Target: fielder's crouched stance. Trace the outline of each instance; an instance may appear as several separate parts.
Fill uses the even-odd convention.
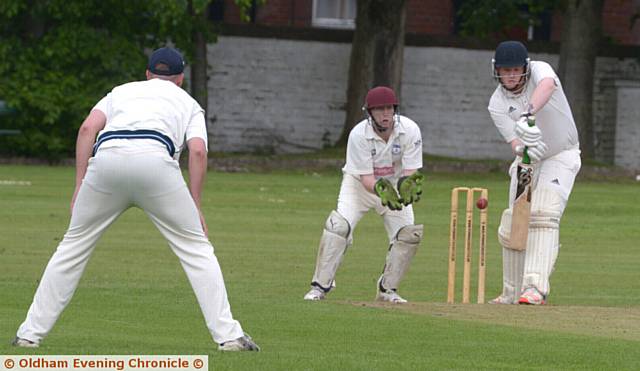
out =
[[[343,178],[336,210],[332,211],[326,221],[319,245],[315,271],[309,292],[304,296],[304,300],[322,300],[334,286],[335,275],[352,240],[353,230],[365,213],[372,209],[382,216],[390,244],[382,274],[377,283],[377,300],[399,303],[407,302],[396,293],[400,283],[408,269],[423,236],[423,225],[415,225],[412,203],[419,200],[422,190],[423,177],[417,170],[422,167],[422,143],[420,130],[416,123],[408,118],[397,114],[398,102],[393,91],[387,87],[375,87],[368,92],[365,105],[369,117],[355,126],[348,139],[346,164],[343,169]]]
[[[500,242],[503,247],[503,293],[489,303],[496,304],[525,304],[540,305],[545,303],[550,290],[549,280],[559,252],[559,225],[581,164],[577,131],[570,108],[557,75],[547,63],[539,61],[530,61],[525,46],[518,41],[506,41],[497,46],[493,62],[494,76],[499,83],[491,98],[488,108],[495,125],[506,142],[510,144],[517,157],[510,169],[510,206],[503,213],[498,233]],[[522,157],[525,145],[533,167],[531,206],[528,232],[525,249],[519,249],[511,241],[512,210],[518,183],[517,165]],[[535,125],[530,128],[528,118],[535,114]]]
[[[170,48],[162,48],[153,52],[149,60],[146,81],[133,82],[116,87],[96,105],[80,128],[76,148],[76,187],[72,201],[72,213],[69,229],[48,263],[26,318],[19,328],[13,344],[22,347],[37,347],[49,332],[72,297],[87,263],[101,235],[124,211],[133,206],[143,209],[163,235],[180,261],[198,300],[208,329],[222,351],[260,350],[243,331],[239,322],[232,317],[221,270],[207,235],[207,227],[200,209],[200,197],[207,166],[207,136],[203,110],[182,88],[184,62],[179,52]],[[184,145],[189,147],[189,188],[185,183],[177,160]]]

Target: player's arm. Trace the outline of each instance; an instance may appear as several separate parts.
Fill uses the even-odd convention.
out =
[[[206,236],[208,234],[208,230],[201,209],[201,195],[207,170],[207,151],[205,141],[201,138],[195,137],[188,140],[187,144],[189,151],[188,172],[189,170],[189,190],[199,212],[201,223]]]
[[[79,130],[76,143],[76,177],[75,188],[71,203],[71,210],[73,210],[73,206],[79,190],[87,170],[89,158],[92,156],[93,148],[97,134],[100,131],[106,126],[106,117],[104,113],[97,109],[93,109],[83,122]]]
[[[554,78],[550,77],[546,77],[541,80],[536,87],[531,97],[529,106],[528,106],[527,110],[529,114],[534,114],[540,110],[549,100],[557,87]]]
[[[365,175],[360,175],[360,180],[363,185],[367,191],[371,193],[376,194],[374,188],[375,184],[377,180],[373,174],[363,174]]]

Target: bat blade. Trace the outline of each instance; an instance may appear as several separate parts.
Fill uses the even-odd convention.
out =
[[[510,239],[511,248],[515,250],[525,250],[527,244],[529,223],[531,208],[531,191],[533,170],[531,165],[522,163],[518,165],[517,173],[518,175],[518,181],[516,194],[513,206],[512,221]]]

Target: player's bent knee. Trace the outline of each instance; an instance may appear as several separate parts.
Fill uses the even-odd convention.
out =
[[[422,239],[424,230],[424,226],[420,224],[421,225],[408,225],[401,228],[397,233],[395,239],[406,244],[414,245],[418,245]]]
[[[566,206],[566,200],[561,197],[555,190],[546,187],[542,187],[534,191],[532,198],[532,207],[529,228],[547,228],[558,229],[563,212]]]
[[[348,221],[340,214],[337,211],[333,210],[330,214],[325,223],[325,229],[326,231],[337,235],[346,239],[349,235],[351,231],[351,227]]]
[[[501,221],[498,230],[498,236],[499,242],[503,247],[507,248],[511,248],[510,239],[511,227],[512,213],[512,209],[505,209],[502,214]]]

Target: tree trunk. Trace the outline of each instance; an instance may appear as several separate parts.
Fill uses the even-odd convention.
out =
[[[363,118],[362,108],[367,91],[373,86],[384,85],[392,87],[398,96],[400,95],[402,73],[406,11],[406,0],[387,1],[383,0],[357,0],[357,6],[356,25],[351,53],[349,70],[345,124],[337,145],[346,145],[351,129]]]
[[[208,93],[207,82],[208,78],[207,69],[208,65],[207,58],[207,42],[204,34],[200,28],[207,24],[206,13],[206,7],[200,11],[196,10],[193,6],[193,1],[189,0],[188,5],[190,14],[193,19],[195,27],[193,27],[192,36],[194,50],[193,59],[190,64],[191,69],[190,74],[191,94],[205,111],[205,118],[208,105]]]
[[[208,78],[207,69],[208,65],[207,58],[207,43],[202,32],[195,31],[193,36],[194,46],[194,57],[191,66],[191,87],[192,95],[200,105],[206,112],[208,107],[208,93],[207,82]]]
[[[569,0],[565,12],[558,73],[572,110],[579,134],[580,144],[583,158],[594,158],[594,136],[592,120],[592,111],[594,76],[596,59],[599,43],[602,37],[602,13],[604,0]]]

